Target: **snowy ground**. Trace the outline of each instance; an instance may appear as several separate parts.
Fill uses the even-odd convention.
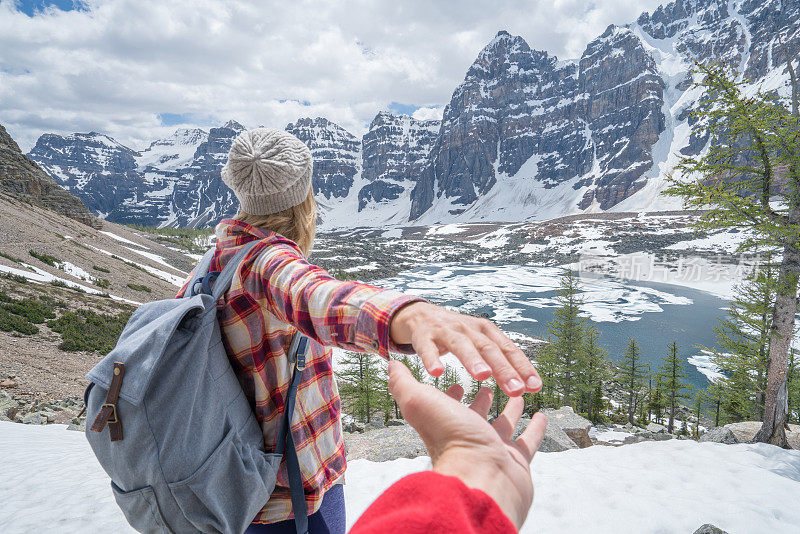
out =
[[[765,445],[726,445],[673,440],[616,447],[598,447],[537,455],[534,461],[535,500],[533,510],[521,533],[691,533],[703,523],[712,523],[734,534],[761,533],[796,533],[800,520],[800,451],[786,451]],[[112,497],[107,478],[94,459],[82,433],[66,431],[62,425],[32,426],[0,422],[0,456],[3,460],[0,481],[0,530],[5,534],[51,531],[60,533],[131,532]],[[378,493],[406,474],[428,468],[427,457],[380,463],[358,460],[350,463],[346,485],[348,524],[352,525]]]

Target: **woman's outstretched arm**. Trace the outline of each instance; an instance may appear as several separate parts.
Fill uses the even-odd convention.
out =
[[[426,302],[421,299],[358,282],[345,282],[334,279],[324,270],[307,262],[289,241],[273,243],[260,252],[252,267],[259,273],[270,311],[282,320],[294,325],[307,335],[326,345],[333,345],[352,350],[375,352],[386,358],[393,352],[417,353],[430,374],[438,376],[445,371],[438,357],[449,352],[457,357],[472,376],[480,380],[493,376],[508,395],[517,396],[526,391],[538,391],[542,384],[538,374],[523,352],[489,320],[463,315]]]

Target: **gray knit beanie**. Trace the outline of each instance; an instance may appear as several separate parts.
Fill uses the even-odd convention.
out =
[[[259,128],[245,131],[237,136],[230,149],[227,162],[221,173],[223,182],[231,188],[240,202],[243,211],[255,215],[267,215],[279,212],[302,203],[306,198],[311,187],[313,164],[311,153],[306,145],[295,136],[285,131],[268,128]]]

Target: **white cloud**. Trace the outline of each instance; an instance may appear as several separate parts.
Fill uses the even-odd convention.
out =
[[[407,0],[403,2],[362,0],[285,2],[189,0],[88,0],[89,11],[50,10],[31,18],[15,9],[13,0],[0,0],[0,121],[26,150],[42,132],[102,131],[135,148],[175,128],[162,126],[158,114],[170,113],[209,118],[205,127],[234,118],[248,126],[266,125],[281,127],[301,116],[325,116],[360,136],[376,113],[395,102],[421,107],[416,113],[432,113],[444,106],[478,52],[501,28],[525,38],[531,46],[564,57],[574,57],[610,23],[624,24],[658,5],[658,0],[640,0],[636,6],[622,0],[588,4],[578,0],[482,2]]]
[[[444,106],[436,106],[434,107],[422,107],[416,110],[412,115],[413,118],[419,120],[442,120],[444,108]]]

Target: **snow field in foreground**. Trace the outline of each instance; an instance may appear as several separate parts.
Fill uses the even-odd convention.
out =
[[[800,451],[786,451],[765,445],[726,445],[673,440],[662,442],[648,442],[616,448],[599,446],[559,453],[539,453],[534,460],[535,505],[521,533],[690,533],[707,521],[735,534],[770,532],[775,534],[795,532],[800,519]],[[0,456],[3,465],[0,480],[0,530],[5,534],[36,532],[44,529],[58,533],[132,532],[114,501],[107,477],[95,460],[82,433],[66,431],[63,425],[31,426],[0,421]],[[404,475],[429,468],[429,460],[425,457],[380,463],[358,460],[349,463],[346,490],[348,526],[369,506],[375,496]]]

